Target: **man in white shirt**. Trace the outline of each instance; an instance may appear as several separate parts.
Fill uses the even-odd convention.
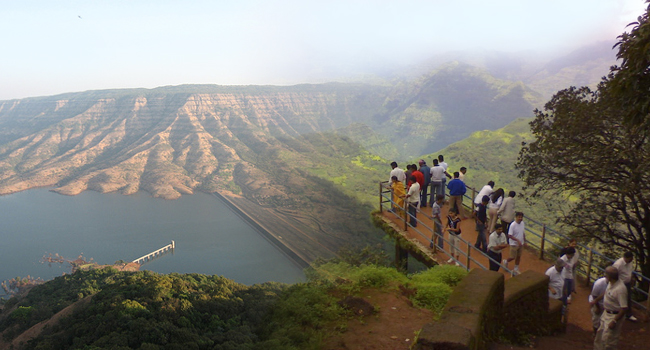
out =
[[[392,183],[392,176],[396,176],[399,182],[400,182],[404,183],[405,179],[405,174],[403,169],[399,168],[397,163],[392,161],[391,165],[392,169],[390,173],[389,180],[389,184]]]
[[[602,277],[594,282],[591,292],[588,299],[591,306],[592,324],[594,335],[596,335],[598,329],[600,324],[600,319],[602,315],[604,307],[603,304],[603,296],[606,290],[607,286],[607,281],[605,277]]]
[[[627,310],[626,316],[629,320],[634,322],[637,321],[636,317],[632,315],[631,293],[631,289],[634,281],[633,277],[633,273],[635,269],[633,262],[634,256],[632,252],[629,251],[624,253],[624,256],[616,261],[612,266],[618,269],[619,276],[619,280],[626,286],[628,299],[627,302],[629,306]]]
[[[549,278],[548,293],[550,298],[557,299],[563,299],[564,280],[562,276],[562,273],[565,268],[565,261],[559,258],[556,261],[555,265],[550,267],[545,273]]]
[[[406,200],[408,203],[408,211],[410,219],[410,224],[413,228],[417,226],[417,221],[416,217],[420,199],[420,186],[417,181],[415,176],[411,175],[410,180],[412,184],[409,188],[406,196]]]
[[[495,184],[494,181],[489,181],[479,192],[477,196],[476,196],[474,200],[474,204],[477,206],[481,203],[483,196],[490,196],[493,192],[493,188]]]
[[[433,164],[430,168],[431,184],[431,189],[430,202],[434,203],[438,195],[445,196],[445,190],[443,186],[443,180],[445,171],[444,168],[439,165],[439,161],[437,159],[433,159]]]
[[[521,212],[516,212],[515,217],[515,221],[510,226],[508,234],[509,240],[510,249],[509,254],[509,258],[503,261],[503,265],[507,267],[507,264],[511,261],[515,260],[515,265],[512,273],[516,275],[520,273],[519,266],[521,258],[525,244],[525,225],[523,221],[524,214]]]
[[[439,154],[438,158],[439,164],[444,170],[444,175],[442,178],[442,193],[444,196],[445,192],[447,178],[452,179],[452,177],[448,172],[448,165],[444,160],[444,156]]]
[[[604,310],[601,316],[600,323],[594,341],[594,350],[605,350],[616,349],[623,323],[622,320],[629,304],[627,304],[627,290],[623,282],[619,280],[619,274],[617,268],[610,266],[606,268],[605,273],[608,284],[603,296],[595,299],[595,303],[602,299]]]
[[[564,304],[570,303],[570,297],[574,290],[574,276],[575,268],[577,265],[579,257],[574,246],[570,246],[564,250],[565,253],[559,258],[565,262],[565,268],[563,269],[562,276],[564,280],[563,300]]]

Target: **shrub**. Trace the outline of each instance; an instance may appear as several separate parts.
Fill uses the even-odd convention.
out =
[[[451,287],[455,287],[467,274],[467,271],[463,268],[451,265],[439,265],[432,268],[416,274],[411,277],[411,281],[417,286],[421,284],[436,283],[443,283]]]
[[[447,284],[436,282],[431,282],[429,283],[418,284],[416,294],[411,298],[417,306],[429,309],[435,312],[439,312],[443,309],[453,289]]]

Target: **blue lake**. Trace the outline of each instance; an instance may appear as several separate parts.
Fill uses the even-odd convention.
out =
[[[44,189],[35,189],[0,197],[0,281],[19,276],[40,277],[47,280],[70,271],[68,266],[42,264],[40,260],[44,255],[57,253],[68,259],[75,259],[80,254],[101,264],[111,264],[119,260],[131,261],[175,241],[176,248],[173,254],[167,254],[144,264],[141,269],[164,273],[196,273],[221,275],[247,285],[269,281],[292,283],[304,281],[305,277],[301,269],[252,227],[244,221],[216,196],[202,193],[184,196],[176,200],[165,200],[154,198],[143,192],[128,196],[114,193],[108,194],[86,191],[77,196],[63,196]]]

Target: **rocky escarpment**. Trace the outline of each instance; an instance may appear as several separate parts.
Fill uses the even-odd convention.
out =
[[[134,91],[126,96],[96,98],[97,94],[79,94],[70,96],[4,102],[0,104],[2,138],[10,141],[0,145],[0,193],[5,194],[41,186],[55,186],[58,193],[73,195],[88,189],[104,192],[118,191],[128,194],[144,189],[157,197],[172,199],[200,188],[209,191],[234,188],[232,172],[236,164],[256,157],[256,149],[268,147],[278,143],[274,138],[278,136],[291,136],[334,128],[361,116],[355,109],[355,99],[360,98],[352,93],[345,95],[324,91],[306,92],[280,91],[261,94],[231,93],[207,93],[141,94]]]

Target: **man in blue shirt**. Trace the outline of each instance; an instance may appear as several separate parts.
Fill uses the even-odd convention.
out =
[[[449,189],[450,198],[449,201],[449,208],[451,209],[457,206],[457,211],[462,219],[468,218],[462,205],[463,196],[466,192],[466,186],[464,182],[459,179],[459,172],[454,172],[454,177],[447,185],[447,189]]]

